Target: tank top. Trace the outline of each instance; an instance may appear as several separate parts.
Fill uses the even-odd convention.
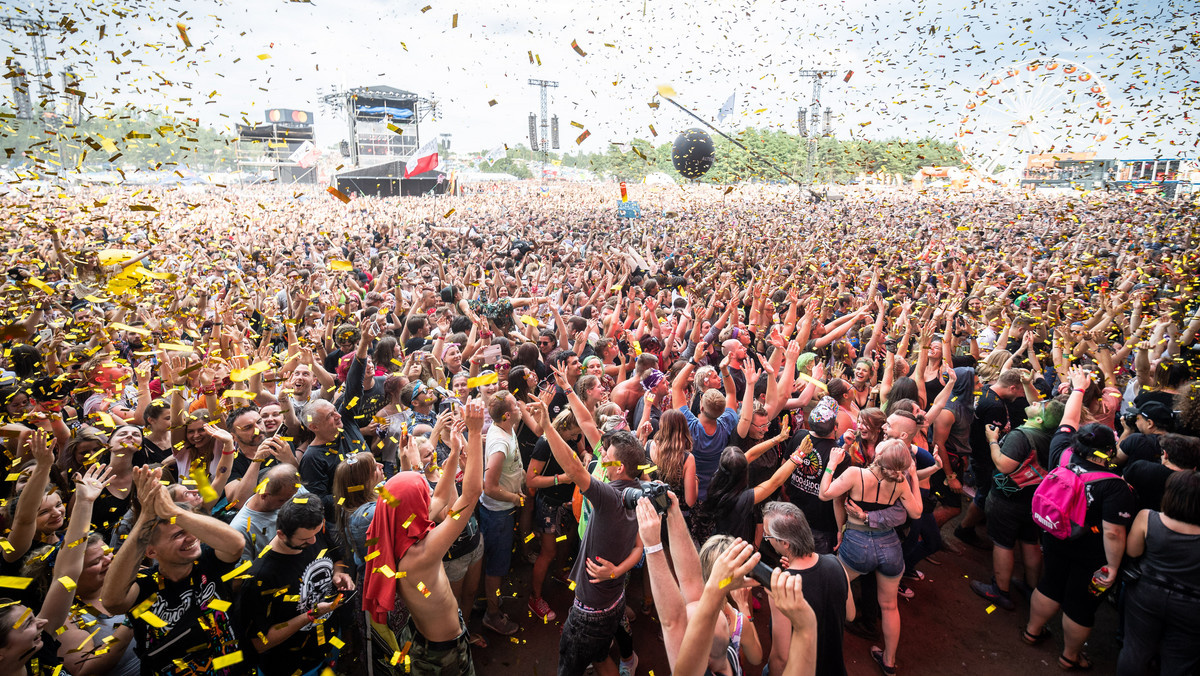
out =
[[[788,569],[791,574],[800,575],[803,581],[803,595],[813,609],[817,619],[817,674],[821,676],[846,676],[843,653],[843,624],[845,617],[848,586],[845,570],[834,555],[821,555],[815,565],[806,569]]]
[[[1151,511],[1148,519],[1145,552],[1141,560],[1141,567],[1144,572],[1179,584],[1200,592],[1200,535],[1183,534],[1175,532],[1162,523],[1159,512]]]

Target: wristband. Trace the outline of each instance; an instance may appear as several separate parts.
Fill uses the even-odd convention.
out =
[[[309,621],[315,623],[317,619],[317,616],[314,611],[310,609],[305,613]]]
[[[663,551],[663,546],[661,542],[654,545],[648,546],[644,548],[644,554],[647,555],[654,553]]]
[[[834,470],[833,468],[827,467],[824,471],[825,474],[833,474]]]
[[[792,462],[798,467],[801,463],[801,458],[799,458],[795,455],[794,454],[788,458]]]
[[[1076,388],[1072,390],[1074,391],[1072,392],[1084,393],[1085,391],[1085,389],[1081,388]]]
[[[557,486],[558,486],[560,482],[559,479],[559,475],[556,474],[554,478],[554,485]]]

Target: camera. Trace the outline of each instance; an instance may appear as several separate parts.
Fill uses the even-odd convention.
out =
[[[622,496],[624,507],[629,510],[636,509],[638,501],[643,497],[648,498],[660,516],[666,513],[671,503],[668,494],[668,487],[665,483],[657,482],[640,482],[640,487],[632,487],[624,489]]]
[[[1122,421],[1125,427],[1132,430],[1137,430],[1137,426],[1136,423],[1139,416],[1137,413],[1127,413],[1122,416]]]

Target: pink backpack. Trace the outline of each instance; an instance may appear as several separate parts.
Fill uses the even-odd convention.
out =
[[[1032,515],[1035,522],[1045,531],[1060,540],[1069,540],[1077,538],[1086,532],[1085,524],[1087,505],[1086,484],[1094,481],[1121,478],[1112,472],[1091,472],[1081,474],[1079,469],[1068,466],[1072,456],[1071,449],[1066,449],[1060,458],[1060,462],[1036,488],[1032,501]]]

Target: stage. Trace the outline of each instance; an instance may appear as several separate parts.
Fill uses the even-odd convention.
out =
[[[458,194],[457,189],[449,175],[443,171],[437,169],[404,179],[405,160],[397,160],[381,164],[343,172],[335,177],[337,189],[348,196],[354,193],[360,195],[381,197],[410,196],[428,194]]]

